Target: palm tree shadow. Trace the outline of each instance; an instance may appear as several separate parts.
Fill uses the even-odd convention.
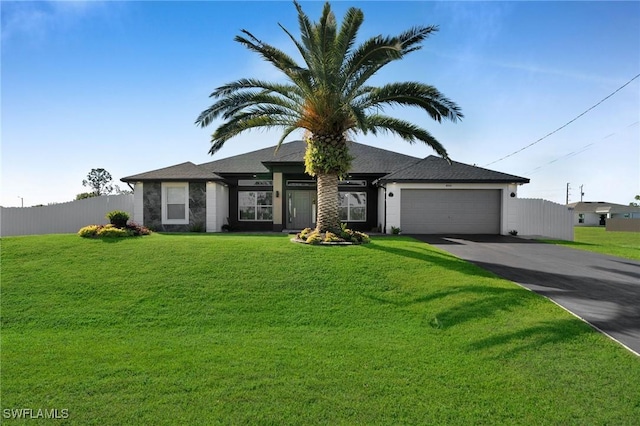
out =
[[[519,353],[537,349],[544,345],[565,343],[576,339],[583,334],[596,332],[589,325],[574,318],[568,318],[555,321],[545,321],[538,325],[521,330],[480,339],[468,345],[466,349],[474,351],[489,351],[496,348],[504,348],[498,357],[511,356]]]
[[[450,270],[463,273],[469,275],[485,277],[496,277],[493,273],[487,271],[446,252],[426,245],[417,246],[413,249],[409,249],[401,247],[391,247],[373,243],[363,245],[365,248],[384,252],[389,255],[403,257],[418,260],[430,264],[434,264]]]

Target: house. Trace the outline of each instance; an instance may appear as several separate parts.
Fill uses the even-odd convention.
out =
[[[574,226],[606,226],[606,219],[617,218],[640,218],[640,207],[611,203],[600,201],[594,202],[589,201],[585,202],[579,202],[567,204],[574,209]]]
[[[316,226],[316,181],[304,173],[305,141],[296,141],[281,145],[277,152],[275,146],[198,165],[189,162],[126,177],[121,180],[134,186],[134,220],[159,231],[186,231],[198,228],[210,232],[219,232],[226,225],[233,230],[252,231],[272,231],[295,230]],[[367,231],[378,230],[390,233],[393,226],[407,233],[505,234],[509,231],[508,218],[520,184],[529,183],[528,179],[457,162],[449,164],[446,160],[433,156],[422,159],[350,141],[349,149],[354,159],[348,177],[339,183],[341,220],[353,229]]]

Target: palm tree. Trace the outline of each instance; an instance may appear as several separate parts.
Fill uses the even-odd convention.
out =
[[[216,101],[197,118],[196,123],[204,128],[220,116],[224,121],[212,134],[210,154],[214,154],[231,138],[249,129],[278,127],[284,130],[278,146],[296,129],[306,129],[306,150],[305,159],[306,173],[317,178],[318,203],[317,228],[320,232],[340,230],[338,207],[338,181],[348,173],[352,159],[349,153],[347,136],[351,133],[375,134],[390,132],[411,143],[422,142],[433,148],[439,155],[449,160],[445,148],[424,129],[407,121],[382,114],[383,106],[410,106],[422,109],[433,119],[439,122],[444,118],[455,122],[463,117],[459,107],[432,86],[417,82],[390,83],[379,87],[367,85],[367,81],[385,65],[421,48],[421,42],[438,30],[437,26],[414,27],[394,37],[373,36],[356,47],[357,33],[364,19],[363,11],[354,7],[348,10],[339,29],[329,3],[325,3],[320,21],[312,23],[295,0],[300,28],[300,40],[296,39],[287,29],[280,25],[295,45],[303,61],[302,65],[279,49],[260,40],[244,29],[235,40],[273,65],[287,77],[287,83],[278,83],[249,78],[241,79],[217,88],[210,96]]]

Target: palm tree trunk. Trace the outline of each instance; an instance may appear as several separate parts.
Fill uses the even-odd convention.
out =
[[[339,206],[338,179],[337,174],[317,173],[318,211],[316,229],[321,232],[330,231],[334,233],[340,231],[340,223],[338,210]]]

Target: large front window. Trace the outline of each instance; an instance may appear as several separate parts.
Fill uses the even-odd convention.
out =
[[[339,212],[340,220],[346,222],[361,222],[366,221],[366,192],[340,192],[340,203]]]
[[[189,224],[189,219],[188,205],[189,203],[189,190],[188,183],[162,183],[162,224]]]
[[[273,191],[238,191],[238,198],[239,220],[244,221],[273,221]]]

